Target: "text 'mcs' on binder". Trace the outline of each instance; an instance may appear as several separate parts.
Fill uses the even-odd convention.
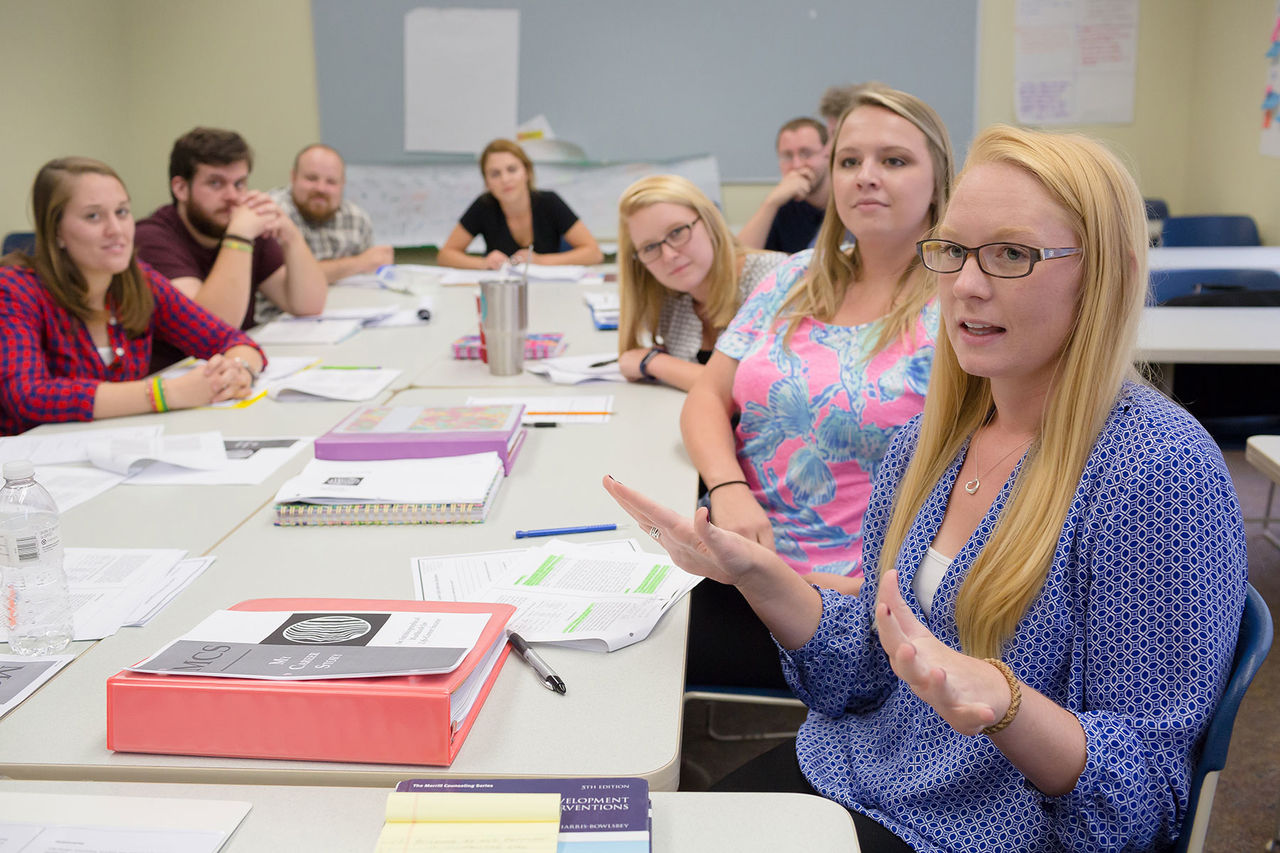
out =
[[[107,680],[107,745],[112,751],[230,757],[448,766],[456,757],[509,653],[504,628],[515,609],[507,604],[354,599],[255,599],[236,604],[230,611],[262,614],[290,613],[294,618],[283,620],[267,617],[259,643],[278,647],[282,656],[305,651],[311,665],[363,641],[371,645],[378,634],[351,636],[349,623],[375,614],[482,614],[486,619],[475,643],[454,670],[440,674],[288,680],[122,671]],[[318,631],[313,624],[317,614],[347,617],[337,642],[318,642],[316,637],[332,639],[335,630],[330,622]],[[209,667],[223,643],[205,642],[212,649],[192,658],[192,666]]]
[[[509,404],[490,405],[434,406],[375,406],[357,410],[315,441],[315,458],[330,460],[377,460],[444,457],[493,451],[498,454],[508,475],[528,432],[521,425],[524,406]]]

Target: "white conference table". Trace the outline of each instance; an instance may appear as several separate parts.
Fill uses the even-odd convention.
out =
[[[1137,359],[1150,362],[1181,363],[1280,363],[1280,307],[1240,307],[1156,306],[1144,308],[1138,336]]]
[[[1219,247],[1156,247],[1149,250],[1148,265],[1150,271],[1192,269],[1269,269],[1280,271],[1280,246],[1223,246]]]
[[[383,824],[388,789],[327,787],[150,784],[0,781],[0,802],[6,792],[176,798],[210,800],[232,800],[252,803],[252,808],[223,850],[229,853],[275,853],[293,851],[348,853],[373,849]],[[652,792],[652,853],[699,853],[729,849],[741,853],[772,853],[801,849],[810,853],[856,853],[860,850],[852,821],[846,809],[829,800],[806,794]]]
[[[514,529],[609,521],[625,524],[617,534],[591,534],[596,539],[643,536],[599,487],[600,478],[608,472],[672,505],[693,507],[696,475],[683,450],[677,427],[683,393],[663,387],[611,383],[592,387],[591,393],[614,393],[617,413],[612,423],[533,430],[486,524],[388,527],[274,528],[270,499],[280,479],[303,465],[306,453],[260,487],[120,487],[66,514],[65,541],[86,545],[153,546],[170,542],[195,552],[213,536],[216,564],[144,628],[124,630],[91,648],[0,722],[0,775],[37,779],[173,781],[260,784],[388,785],[408,776],[538,776],[555,775],[646,776],[654,790],[675,789],[678,783],[684,647],[687,631],[687,602],[676,604],[644,642],[608,655],[548,647],[543,654],[571,688],[567,697],[550,693],[517,658],[508,661],[452,768],[439,768],[111,753],[105,746],[105,680],[190,628],[211,610],[253,597],[306,596],[412,598],[411,557],[515,547]],[[166,419],[170,432],[205,429],[260,410],[264,428],[275,411],[292,426],[304,426],[308,405],[264,401],[246,409],[172,413],[164,418],[184,417],[183,429]],[[393,404],[460,403],[469,395],[499,388],[407,389],[390,398]],[[584,389],[543,384],[535,393],[580,396]],[[216,514],[219,499],[235,509]]]
[[[1280,435],[1255,435],[1248,439],[1246,445],[1246,460],[1255,468],[1270,480],[1265,512],[1262,521],[1264,538],[1280,549],[1280,538],[1272,528],[1272,524],[1280,520],[1273,516],[1273,504],[1277,486],[1280,482]]]

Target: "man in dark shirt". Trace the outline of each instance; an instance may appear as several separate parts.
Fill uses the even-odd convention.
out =
[[[174,286],[235,327],[247,329],[254,323],[254,293],[259,290],[280,309],[296,315],[312,315],[323,311],[327,287],[325,277],[294,222],[266,195],[246,187],[253,154],[243,138],[231,131],[197,127],[175,141],[170,160],[170,186],[172,202],[137,223],[135,241],[139,257],[169,279]]]
[[[776,144],[782,178],[737,236],[748,247],[795,253],[811,245],[821,225],[830,192],[828,134],[824,123],[807,117],[793,119],[782,126],[777,135]]]

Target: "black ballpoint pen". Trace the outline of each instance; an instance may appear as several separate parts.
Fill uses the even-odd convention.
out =
[[[568,691],[563,681],[528,644],[519,634],[510,631],[508,636],[513,649],[525,662],[531,666],[547,688],[560,694],[564,694]]]
[[[605,366],[616,363],[619,360],[616,357],[611,359],[595,362],[589,365],[590,368],[596,368]]]

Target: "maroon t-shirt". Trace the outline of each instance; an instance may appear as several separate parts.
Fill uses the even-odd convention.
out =
[[[135,242],[139,258],[149,264],[170,280],[187,277],[204,280],[215,263],[221,245],[206,247],[197,242],[180,219],[174,204],[158,208],[152,215],[136,223]],[[254,324],[254,296],[261,283],[284,264],[283,250],[274,238],[261,236],[255,239],[251,279],[251,292],[240,328],[249,330]]]

